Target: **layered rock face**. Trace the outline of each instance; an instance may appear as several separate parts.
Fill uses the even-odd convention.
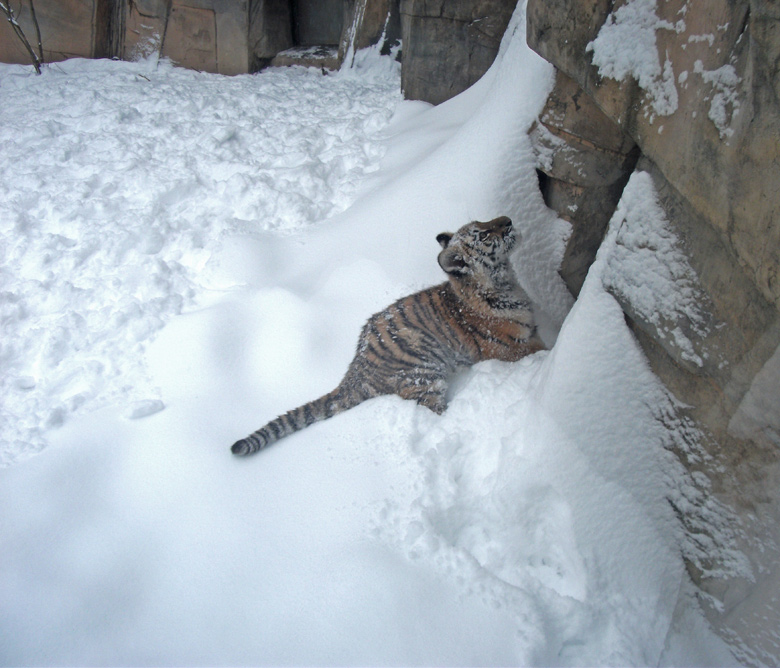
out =
[[[719,602],[710,612],[715,626],[744,643],[746,662],[776,664],[780,659],[780,550],[780,164],[780,7],[775,3],[752,0],[715,0],[705,3],[670,0],[528,0],[528,44],[557,67],[557,82],[534,133],[543,174],[541,182],[548,204],[573,223],[573,232],[561,273],[576,294],[625,183],[634,171],[646,173],[666,226],[665,233],[682,255],[685,274],[674,274],[679,291],[684,291],[691,308],[653,311],[637,299],[638,288],[652,292],[658,273],[641,276],[641,266],[631,255],[656,250],[627,215],[617,221],[617,252],[609,270],[610,288],[622,306],[654,370],[700,427],[711,459],[694,465],[712,481],[711,492],[741,520],[742,548],[751,561],[754,579],[731,577],[728,568],[692,575]]]
[[[400,5],[403,49],[402,88],[406,99],[422,100],[437,104],[457,95],[477,81],[491,65],[497,54],[501,40],[518,0],[402,0]]]
[[[256,71],[270,64],[306,64],[335,69],[356,50],[382,41],[387,51],[399,42],[401,30],[399,0],[294,0],[34,0],[44,51],[44,61],[51,62],[76,57],[94,58],[109,57],[132,60],[158,54],[183,67],[230,75]],[[29,55],[4,19],[0,24],[0,62],[26,64],[31,62]],[[35,46],[36,32],[27,0],[13,4],[17,19],[29,41]],[[316,48],[311,50],[312,58],[294,51],[297,46],[332,45],[324,60]],[[450,43],[455,38],[445,32],[442,37]]]

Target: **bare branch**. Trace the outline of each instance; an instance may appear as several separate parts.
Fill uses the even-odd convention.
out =
[[[14,14],[11,4],[0,1],[0,11],[5,15],[13,30],[24,46],[29,54],[37,74],[41,74],[42,56],[40,59],[30,44],[23,30],[19,24]],[[37,19],[36,21],[36,29],[37,27]],[[32,5],[32,1],[29,3]],[[41,53],[42,55],[42,46]]]
[[[41,64],[45,63],[43,52],[42,41],[39,23],[38,22],[33,0],[29,0],[30,10],[36,33],[37,39],[37,43],[39,59]]]

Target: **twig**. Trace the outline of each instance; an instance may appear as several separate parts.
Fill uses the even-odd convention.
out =
[[[42,41],[39,23],[38,22],[33,0],[29,0],[29,4],[32,18],[36,32],[37,40],[38,52],[41,65],[45,63],[43,52]]]
[[[0,0],[0,11],[4,14],[9,22],[14,32],[22,42],[29,54],[37,74],[41,74],[42,57],[38,57],[29,42],[24,32],[18,22],[9,1],[7,5]],[[29,1],[32,8],[32,0]],[[35,22],[37,29],[37,19]],[[42,54],[42,46],[41,51]]]

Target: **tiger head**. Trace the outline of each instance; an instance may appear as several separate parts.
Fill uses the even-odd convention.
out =
[[[515,244],[516,239],[511,220],[504,215],[487,222],[475,221],[463,226],[455,233],[440,233],[436,238],[443,249],[438,256],[438,264],[453,279],[472,277],[478,280],[487,280],[507,266],[509,254]]]

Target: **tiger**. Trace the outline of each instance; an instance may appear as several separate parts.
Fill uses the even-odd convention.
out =
[[[472,221],[453,233],[443,232],[435,237],[442,248],[438,255],[438,264],[448,277],[447,281],[403,298],[370,317],[362,329],[354,356],[340,384],[329,393],[282,415],[231,446],[232,453],[240,456],[252,454],[297,431],[350,409],[371,398],[394,394],[441,414],[446,410],[448,382],[457,370],[484,360],[494,359],[512,362],[546,348],[538,334],[530,298],[518,282],[510,263],[510,253],[516,245],[517,236],[509,217],[501,216],[487,222]]]

